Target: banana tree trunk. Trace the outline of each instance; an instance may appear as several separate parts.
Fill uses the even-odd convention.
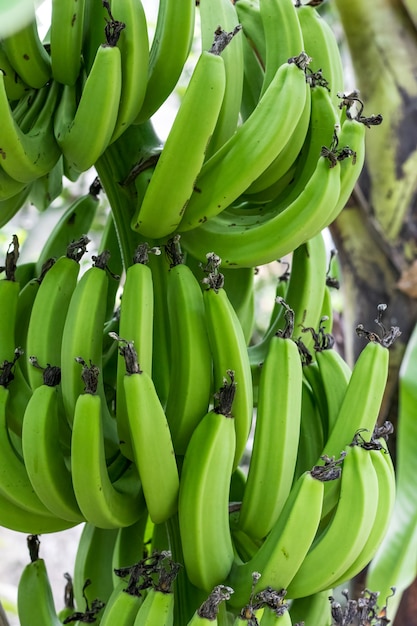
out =
[[[397,325],[403,333],[394,345],[391,357],[391,369],[381,418],[396,422],[398,381],[398,370],[406,344],[417,319],[417,27],[417,9],[415,0],[374,0],[370,3],[363,0],[335,0],[353,68],[357,88],[364,105],[364,115],[382,114],[383,122],[380,127],[369,129],[367,133],[365,166],[355,191],[348,205],[330,228],[338,253],[343,275],[345,309],[344,313],[345,327],[351,329],[359,323],[368,324],[374,319],[377,304],[386,303],[388,307],[384,322],[387,327]],[[417,624],[416,601],[417,581],[404,595],[393,626],[409,626]],[[349,333],[347,337],[346,356],[353,362],[363,345]],[[363,590],[363,580],[358,580],[358,590]],[[395,459],[395,439],[392,452]]]

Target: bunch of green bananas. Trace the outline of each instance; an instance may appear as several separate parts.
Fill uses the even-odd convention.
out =
[[[5,224],[28,198],[44,210],[60,192],[64,176],[73,182],[93,165],[100,179],[68,207],[34,263],[19,264],[19,239],[14,236],[6,252],[0,291],[0,525],[34,536],[85,524],[76,555],[73,604],[64,621],[125,625],[290,624],[302,618],[307,626],[329,625],[338,611],[323,596],[364,569],[385,536],[394,501],[396,479],[386,443],[391,429],[377,424],[388,372],[389,348],[399,331],[382,323],[385,306],[379,304],[375,330],[356,329],[368,341],[353,368],[333,349],[331,293],[323,229],[343,210],[363,166],[365,129],[381,122],[379,115],[365,116],[358,93],[344,93],[342,63],[333,32],[314,6],[288,0],[200,0],[197,11],[193,0],[160,0],[155,32],[150,46],[147,19],[140,0],[53,0],[51,25],[46,40],[40,41],[35,16],[26,28],[1,40],[0,105],[4,122],[0,131],[0,223]],[[22,626],[59,623],[42,561],[36,557],[21,576],[19,613]],[[255,268],[291,253],[291,269],[279,283],[267,331],[255,342]],[[189,55],[198,16],[202,44],[165,143],[157,137],[151,119],[172,93]],[[90,230],[102,185],[111,207],[97,253],[86,263]]]

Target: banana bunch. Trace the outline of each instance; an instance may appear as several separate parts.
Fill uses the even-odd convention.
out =
[[[0,525],[34,536],[84,524],[71,581],[74,600],[60,618],[49,598],[46,572],[39,577],[43,602],[51,617],[41,623],[96,623],[132,626],[203,624],[291,624],[300,619],[317,626],[319,613],[331,619],[325,595],[360,572],[371,560],[386,533],[395,498],[395,475],[387,444],[392,425],[378,422],[389,366],[389,349],[400,331],[383,325],[384,305],[378,305],[375,331],[359,325],[356,332],[368,341],[356,363],[350,366],[334,348],[328,256],[323,231],[344,208],[363,167],[366,129],[381,122],[380,115],[365,116],[357,93],[344,93],[343,70],[335,36],[313,4],[281,0],[200,0],[197,10],[194,1],[160,0],[153,39],[141,0],[54,0],[47,42],[39,39],[35,13],[28,27],[1,40],[0,108],[5,122],[0,130],[0,223],[6,224],[28,198],[44,211],[61,192],[63,176],[72,181],[94,166],[98,175],[89,190],[69,205],[34,262],[19,263],[19,239],[14,235],[5,255],[0,293]],[[279,279],[267,329],[255,336],[256,268],[288,255],[286,279]],[[152,120],[173,91],[181,74],[189,78],[166,140],[161,143]],[[87,257],[102,188],[110,206],[95,254]],[[188,65],[195,32],[200,38],[191,70]],[[21,600],[21,624],[29,623],[28,603]],[[37,570],[41,560],[35,555],[27,570]]]

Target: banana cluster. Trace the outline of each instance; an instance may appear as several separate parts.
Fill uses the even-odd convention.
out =
[[[327,599],[333,588],[352,578],[370,562],[387,530],[395,495],[395,477],[387,443],[392,425],[378,422],[389,366],[389,348],[400,331],[381,322],[386,305],[379,305],[375,331],[358,325],[357,332],[368,342],[352,368],[333,347],[331,285],[323,231],[344,208],[363,167],[366,129],[381,122],[380,116],[365,116],[358,93],[344,93],[343,68],[334,33],[313,5],[288,0],[199,0],[160,0],[153,40],[140,0],[53,0],[50,29],[44,42],[39,39],[35,13],[30,25],[0,42],[0,112],[0,224],[5,224],[28,199],[45,211],[61,192],[64,177],[72,181],[94,166],[99,178],[69,206],[33,263],[19,264],[19,241],[15,235],[5,255],[0,294],[0,525],[30,535],[31,562],[22,574],[18,608],[22,626],[92,622],[125,626],[225,624],[280,625],[329,623],[337,612]],[[66,614],[55,611],[44,562],[37,556],[37,536],[69,528],[83,523]],[[261,337],[255,336],[255,269],[291,253],[290,269],[279,279],[269,325]],[[189,57],[197,20],[202,43],[165,143],[160,141],[151,119],[172,93]],[[89,236],[103,187],[111,207],[96,254],[88,260]]]

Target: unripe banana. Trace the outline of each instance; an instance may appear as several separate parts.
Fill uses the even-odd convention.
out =
[[[296,127],[303,112],[306,98],[309,93],[306,89],[304,68],[307,60],[305,55],[301,54],[290,62],[282,65],[252,114],[236,131],[232,137],[204,164],[195,182],[194,191],[185,209],[179,230],[186,231],[193,229],[222,212],[246,190],[249,186],[270,164],[277,156]],[[291,106],[288,101],[291,93]]]
[[[93,365],[89,366],[83,365],[83,378],[86,384],[86,390],[78,397],[75,407],[72,429],[71,450],[71,467],[73,486],[78,504],[86,520],[92,524],[105,529],[118,528],[131,525],[142,515],[144,507],[142,489],[135,467],[132,463],[117,481],[112,483],[109,477],[105,454],[101,404],[102,400],[95,392],[97,384],[97,368]]]
[[[135,119],[139,113],[143,103],[147,86],[149,58],[149,50],[148,33],[146,17],[141,0],[111,0],[111,11],[115,18],[126,25],[121,34],[118,44],[121,54],[122,78],[121,96],[117,118],[111,141],[115,141],[128,127]]]
[[[154,303],[152,271],[148,265],[148,244],[140,244],[136,251],[133,264],[127,268],[120,309],[119,330],[120,337],[126,337],[133,343],[140,358],[141,367],[151,376],[152,370],[153,338],[153,321]],[[125,456],[130,459],[134,458],[128,420],[124,387],[124,379],[126,371],[124,357],[119,353],[117,363],[117,381],[116,410],[117,426],[120,448]]]
[[[216,124],[222,103],[225,90],[225,69],[222,57],[215,48],[209,51],[203,51],[200,55],[173,123],[142,201],[139,200],[138,210],[132,221],[132,228],[146,237],[157,239],[168,235],[175,231],[181,220],[187,203],[193,192],[193,186],[203,164],[207,147]],[[204,106],[205,116],[199,114]],[[166,194],[167,184],[171,192]]]
[[[61,345],[66,316],[71,298],[76,286],[80,267],[79,262],[86,251],[87,237],[73,243],[68,246],[66,255],[59,258],[45,275],[39,288],[32,309],[27,333],[26,346],[28,358],[34,357],[43,368],[49,365],[61,367]],[[28,378],[33,390],[43,383],[43,373],[41,369],[34,367],[28,367]]]
[[[121,92],[122,76],[120,50],[113,42],[99,47],[92,67],[83,85],[80,98],[77,103],[76,86],[64,85],[63,93],[54,118],[54,131],[57,142],[69,166],[80,172],[85,171],[92,167],[107,147],[111,139],[116,123]]]
[[[213,361],[214,388],[218,389],[222,384],[226,370],[234,371],[234,380],[236,384],[236,390],[232,412],[234,419],[234,426],[236,433],[236,445],[234,461],[234,468],[238,465],[247,443],[251,426],[253,414],[253,393],[249,358],[246,343],[241,324],[222,284],[222,275],[218,273],[218,269],[214,268],[214,272],[208,274],[207,281],[208,288],[203,291],[207,328]],[[211,253],[207,258],[210,265],[212,259],[216,265],[219,258]]]
[[[302,387],[302,365],[298,347],[291,337],[294,318],[293,311],[287,308],[287,326],[282,332],[271,339],[266,359],[262,366],[259,385],[256,422],[247,481],[244,492],[239,518],[239,527],[252,538],[261,539],[267,536],[280,514],[291,489],[296,464],[300,432]]]
[[[191,269],[183,263],[172,260],[175,264],[169,269],[167,291],[167,302],[170,326],[170,352],[175,361],[174,365],[171,369],[169,391],[165,411],[170,428],[175,452],[180,455],[184,454],[191,436],[196,426],[208,411],[212,392],[212,358],[208,334],[207,333],[205,308],[201,287]]]
[[[52,0],[52,6],[50,32],[51,62],[52,74],[53,78],[63,84],[75,85],[81,70],[81,64],[82,58],[81,54],[82,48],[85,0]]]
[[[217,407],[206,414],[194,430],[186,451],[181,475],[178,508],[179,523],[185,567],[189,578],[192,584],[207,592],[223,581],[229,572],[233,562],[234,553],[229,523],[229,491],[235,453],[236,439],[233,416],[233,404],[236,385],[233,374],[229,370],[230,384],[225,378],[223,387],[219,390]]]
[[[77,503],[73,488],[71,476],[60,441],[60,421],[65,418],[60,412],[60,401],[58,385],[60,380],[60,368],[48,366],[43,372],[43,383],[37,387],[29,401],[24,416],[22,432],[22,447],[24,463],[33,488],[40,499],[51,512],[58,517],[71,522],[78,523],[85,521]]]
[[[218,626],[218,621],[217,617],[221,603],[228,600],[233,592],[233,589],[224,585],[218,585],[211,592],[208,597],[196,611],[188,622],[186,626]]]
[[[61,626],[61,622],[58,618],[54,602],[52,590],[46,567],[45,560],[38,557],[39,540],[37,535],[29,535],[27,539],[30,554],[31,562],[25,566],[19,580],[18,587],[17,606],[19,619],[21,626],[57,626]]]
[[[23,183],[29,183],[50,172],[57,162],[60,156],[60,151],[53,133],[53,120],[61,86],[54,80],[47,85],[48,94],[44,106],[35,123],[27,133],[23,132],[15,122],[6,94],[3,74],[0,73],[0,111],[2,122],[1,149],[3,169],[13,178]]]
[[[33,14],[31,18],[23,28],[3,39],[2,46],[12,67],[25,83],[30,87],[38,89],[44,86],[51,79],[51,60],[39,36],[35,12],[35,6],[32,7]]]
[[[179,483],[178,470],[173,448],[171,436],[165,413],[157,394],[151,377],[146,371],[140,369],[133,344],[121,339],[120,350],[126,361],[126,373],[124,379],[124,386],[127,414],[134,461],[137,467],[149,515],[152,521],[157,524],[167,521],[177,510]]]
[[[176,0],[161,0],[159,3],[157,21],[149,55],[149,64],[147,86],[144,101],[140,112],[134,123],[141,124],[150,119],[171,93],[178,81],[191,48],[194,30],[195,14],[195,0],[185,0],[179,4]]]

